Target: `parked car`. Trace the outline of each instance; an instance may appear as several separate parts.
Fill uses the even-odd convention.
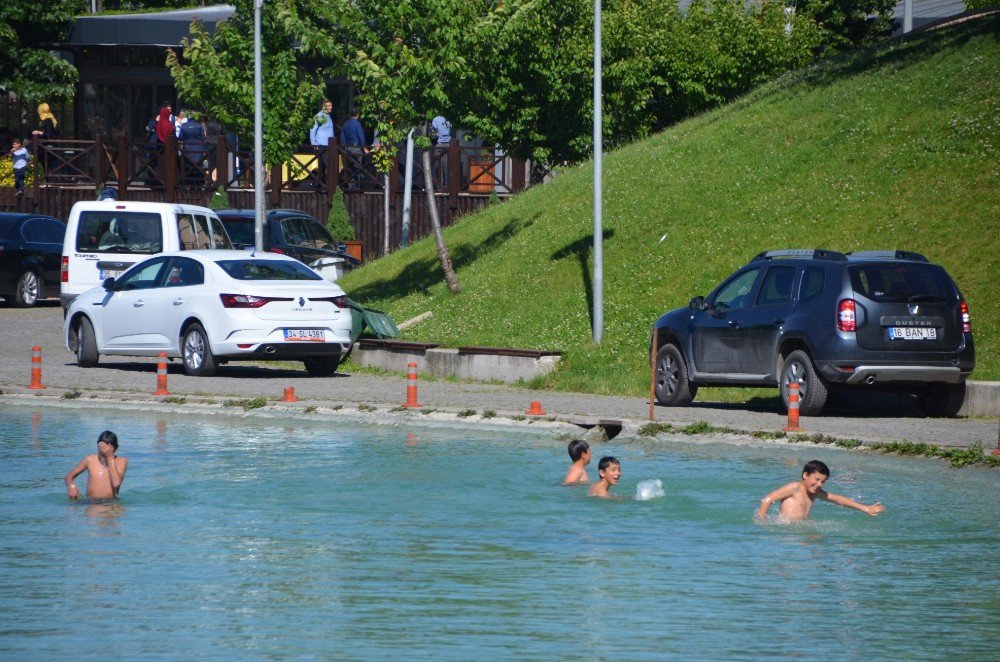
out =
[[[82,368],[96,366],[101,355],[155,356],[160,352],[181,360],[188,375],[205,376],[214,374],[219,364],[234,360],[301,360],[311,376],[333,375],[351,345],[352,314],[342,289],[288,256],[231,250],[196,250],[161,254],[134,265],[118,278],[107,278],[102,285],[78,296],[68,309],[64,325],[66,344]]]
[[[360,262],[345,251],[343,246],[337,243],[320,221],[300,211],[284,209],[268,210],[263,246],[265,251],[288,255],[317,270],[328,280],[336,281],[343,273],[359,266]],[[255,245],[255,223],[254,210],[236,209],[224,209],[217,212],[236,248]]]
[[[231,249],[232,245],[221,222],[213,211],[205,207],[170,203],[137,202],[109,199],[77,202],[71,209],[63,246],[60,301],[64,309],[81,293],[101,284],[107,278],[120,276],[129,267],[151,255],[172,251],[202,249]]]
[[[4,213],[0,215],[0,294],[8,303],[18,307],[33,307],[39,298],[59,296],[60,261],[66,224],[55,218],[38,214]]]
[[[785,250],[760,253],[709,293],[692,299],[687,307],[668,312],[656,321],[656,397],[662,405],[689,405],[700,385],[777,386],[787,407],[791,382],[799,385],[800,413],[807,416],[821,412],[832,389],[885,389],[915,393],[922,409],[930,415],[953,416],[964,402],[965,382],[974,368],[975,358],[969,307],[948,272],[919,254],[906,251],[871,251],[844,254],[826,250]]]

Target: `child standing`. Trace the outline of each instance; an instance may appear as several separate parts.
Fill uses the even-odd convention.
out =
[[[588,495],[603,498],[612,498],[616,496],[610,493],[610,488],[617,484],[621,475],[621,466],[619,461],[615,457],[609,456],[605,456],[600,459],[598,467],[600,480],[590,488]]]
[[[13,169],[15,185],[18,195],[23,192],[27,170],[27,167],[30,157],[28,150],[24,146],[23,140],[17,139],[13,139],[10,153],[13,160]]]
[[[567,449],[572,461],[572,463],[563,481],[562,485],[569,485],[584,484],[589,482],[589,477],[586,471],[586,465],[591,461],[591,453],[588,442],[578,439],[573,439],[569,444]]]
[[[803,469],[801,481],[791,482],[771,492],[764,497],[756,514],[759,518],[764,518],[773,502],[781,501],[780,515],[787,520],[802,520],[807,519],[816,497],[840,505],[856,509],[874,517],[886,510],[880,502],[872,505],[864,505],[843,496],[825,492],[822,488],[830,475],[830,471],[826,464],[816,459],[807,463]]]

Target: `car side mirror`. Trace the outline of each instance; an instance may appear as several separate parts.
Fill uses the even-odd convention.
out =
[[[106,291],[114,291],[115,278],[109,277],[103,281],[102,286]]]
[[[708,307],[703,296],[696,296],[691,299],[689,303],[689,307],[696,310],[704,310]]]

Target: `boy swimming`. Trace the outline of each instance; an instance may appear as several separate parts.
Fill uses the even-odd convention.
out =
[[[571,485],[584,484],[589,482],[589,477],[586,471],[586,465],[591,461],[591,453],[588,442],[578,439],[573,439],[568,446],[568,453],[571,458],[572,463],[562,483],[564,485]]]
[[[788,520],[804,520],[808,517],[815,499],[819,498],[839,505],[857,509],[871,516],[884,512],[885,508],[879,502],[872,505],[864,505],[843,496],[826,492],[822,488],[830,475],[830,471],[826,464],[816,459],[807,463],[803,469],[801,480],[789,483],[771,492],[764,497],[756,514],[760,518],[766,517],[769,507],[776,501],[781,501],[780,512],[781,517]]]
[[[588,492],[588,496],[592,496],[604,498],[613,498],[616,496],[609,492],[609,489],[618,483],[621,475],[621,466],[619,461],[615,457],[609,456],[605,456],[600,459],[598,466],[600,480],[591,487]]]

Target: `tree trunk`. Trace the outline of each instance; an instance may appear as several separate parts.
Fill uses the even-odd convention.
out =
[[[434,193],[430,154],[430,149],[423,149],[422,154],[423,176],[431,222],[437,246],[439,260],[449,289],[453,293],[457,293],[462,289],[455,272],[446,246],[444,241]]]

